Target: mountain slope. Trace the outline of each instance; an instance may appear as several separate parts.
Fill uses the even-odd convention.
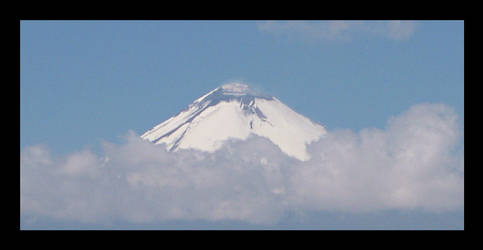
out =
[[[251,134],[266,137],[281,149],[285,153],[300,160],[308,160],[310,157],[306,151],[305,145],[318,139],[326,133],[325,127],[312,122],[307,118],[297,113],[281,102],[277,98],[256,93],[246,85],[239,83],[230,83],[217,88],[196,100],[186,109],[175,116],[161,123],[145,133],[140,137],[157,144],[166,143],[168,150],[174,150],[192,148],[204,151],[213,152],[220,148],[226,139],[245,139]]]

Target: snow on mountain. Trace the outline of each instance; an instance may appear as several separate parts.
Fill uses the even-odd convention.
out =
[[[267,138],[288,155],[303,161],[310,159],[310,155],[306,151],[306,144],[319,139],[326,134],[325,128],[321,125],[314,123],[307,118],[295,112],[276,98],[254,92],[247,85],[239,83],[229,83],[213,90],[196,100],[183,111],[156,126],[143,134],[141,138],[157,144],[165,143],[169,151],[191,148],[204,151],[213,152],[220,148],[227,139],[245,139],[252,134]]]

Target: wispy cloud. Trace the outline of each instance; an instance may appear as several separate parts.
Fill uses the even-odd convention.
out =
[[[173,220],[194,220],[201,219],[210,221],[237,220],[257,224],[269,224],[277,222],[288,211],[343,211],[353,213],[395,210],[455,211],[463,208],[463,183],[464,167],[462,155],[453,153],[453,149],[461,134],[457,124],[457,116],[450,107],[438,104],[420,104],[389,120],[386,129],[364,129],[357,133],[349,130],[330,130],[327,137],[310,145],[308,149],[313,157],[304,163],[288,157],[267,139],[255,136],[244,142],[232,140],[216,153],[208,153],[192,150],[181,150],[177,152],[166,152],[164,147],[140,140],[139,136],[132,132],[128,133],[124,144],[103,143],[104,155],[97,155],[87,150],[73,153],[60,158],[53,157],[45,146],[32,146],[24,148],[21,153],[21,213],[88,223],[108,223],[114,220],[135,223],[159,222]]]
[[[260,31],[276,35],[281,35],[302,38],[312,40],[350,40],[357,36],[364,35],[369,35],[398,41],[410,39],[414,35],[416,24],[412,21],[267,21],[265,22],[258,23],[258,28]]]

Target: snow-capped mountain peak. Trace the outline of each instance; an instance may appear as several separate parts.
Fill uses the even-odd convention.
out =
[[[181,149],[191,148],[211,152],[218,150],[227,139],[246,139],[249,135],[253,134],[267,138],[280,148],[283,153],[301,160],[307,160],[311,158],[305,150],[306,144],[316,140],[327,133],[323,126],[312,122],[307,118],[297,113],[274,97],[255,92],[248,85],[241,83],[229,83],[216,88],[196,100],[177,115],[161,123],[145,133],[140,137],[157,144],[165,143],[169,151],[175,151]]]

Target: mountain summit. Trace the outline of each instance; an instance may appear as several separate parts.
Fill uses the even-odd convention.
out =
[[[303,161],[311,158],[306,151],[306,144],[319,139],[326,134],[325,128],[321,125],[314,123],[307,118],[295,112],[276,98],[255,92],[246,85],[241,83],[229,83],[215,89],[196,100],[184,110],[141,135],[142,138],[157,144],[165,143],[169,151],[191,148],[204,151],[213,152],[222,147],[224,141],[228,139],[246,139],[251,133],[268,139],[288,155]]]

